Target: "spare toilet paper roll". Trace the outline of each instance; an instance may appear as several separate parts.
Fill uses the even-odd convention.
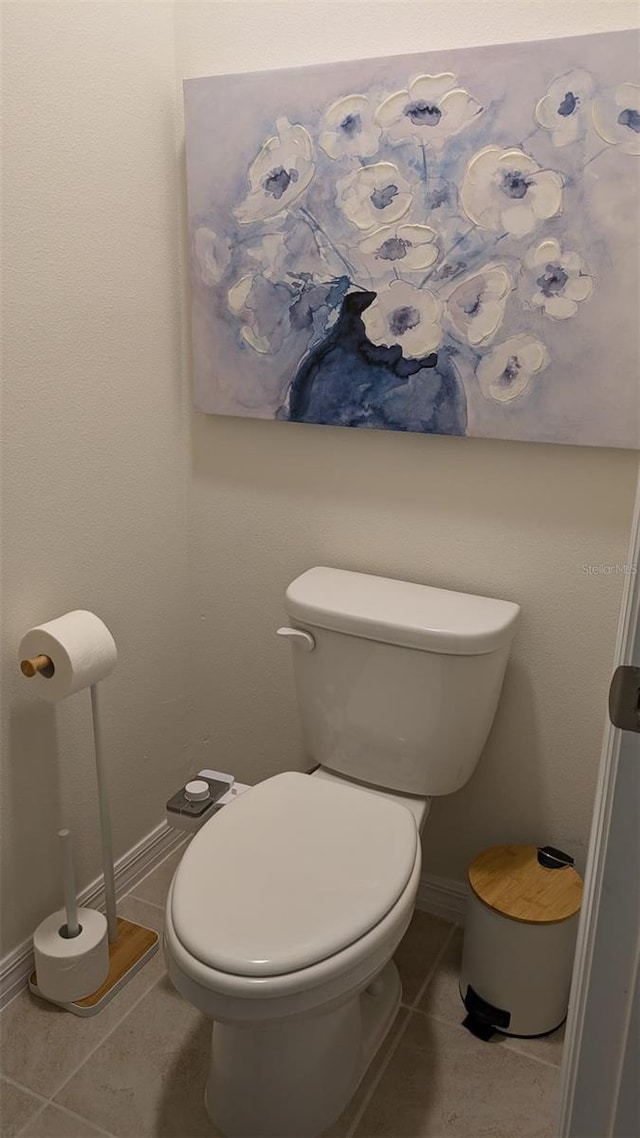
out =
[[[43,995],[54,1001],[68,1003],[89,995],[98,989],[107,977],[109,970],[109,958],[107,922],[103,914],[93,909],[79,907],[78,916],[81,932],[74,939],[62,936],[60,930],[66,930],[66,915],[64,909],[52,914],[41,923],[35,931],[33,939],[37,985]]]
[[[21,659],[43,655],[47,656],[53,661],[54,671],[51,677],[38,673],[30,682],[40,697],[50,702],[58,701],[102,679],[112,671],[117,661],[117,651],[114,639],[103,621],[93,613],[85,610],[76,610],[29,630],[22,639],[19,651]]]

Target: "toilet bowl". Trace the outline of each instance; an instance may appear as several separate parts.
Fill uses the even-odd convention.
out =
[[[205,1101],[213,1123],[231,1138],[254,1136],[281,1138],[319,1135],[343,1110],[391,1023],[400,1001],[400,983],[391,958],[411,919],[421,868],[419,833],[414,813],[401,802],[334,779],[287,772],[259,784],[221,812],[193,839],[175,875],[167,901],[165,951],[170,978],[181,994],[214,1019],[212,1057]]]
[[[301,575],[287,589],[287,610],[293,624],[277,630],[293,651],[297,698],[308,757],[317,767],[312,776],[289,771],[260,783],[223,808],[194,836],[175,874],[168,897],[164,941],[168,972],[178,991],[214,1020],[206,1103],[212,1122],[228,1138],[318,1138],[343,1111],[393,1021],[401,996],[400,979],[391,958],[411,919],[420,875],[420,835],[432,796],[452,793],[467,782],[477,764],[496,711],[519,608],[513,603],[319,566]]]

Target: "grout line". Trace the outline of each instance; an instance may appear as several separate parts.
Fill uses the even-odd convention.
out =
[[[138,900],[146,900],[142,897],[136,896],[132,891],[141,885],[159,869],[176,853],[182,851],[187,843],[187,837],[181,844],[172,848],[162,860],[156,864],[134,885],[130,891],[122,895],[121,900],[125,897],[134,897]]]
[[[514,1046],[510,1041],[506,1042],[506,1036],[505,1038],[504,1045],[505,1049],[514,1053],[524,1058],[533,1060],[533,1061],[552,1068],[560,1073],[561,1062],[555,1063]]]
[[[20,1090],[37,1101],[39,1105],[35,1111],[25,1122],[16,1133],[15,1138],[19,1138],[23,1133],[27,1127],[31,1125],[42,1114],[49,1104],[49,1100],[39,1093],[32,1090],[12,1077],[3,1074],[1,1079]]]
[[[5,1081],[18,1089],[39,1100],[46,1104],[49,1100],[45,1096],[29,1087],[13,1077],[5,1074],[4,1072],[0,1072],[0,1077]]]
[[[131,1005],[128,1010],[84,1057],[81,1061],[52,1093],[49,1101],[53,1102],[55,1106],[62,1105],[55,1102],[55,1098],[74,1077],[86,1063],[124,1022],[143,999],[152,992],[164,977],[165,973],[163,973]],[[91,1123],[90,1119],[83,1120]]]
[[[48,1107],[52,1107],[54,1111],[59,1111],[77,1121],[90,1126],[95,1130],[97,1134],[101,1134],[106,1138],[114,1138],[114,1136],[87,1118],[68,1108],[48,1100],[38,1112],[17,1133],[16,1138],[20,1138],[24,1131],[33,1124],[36,1119],[41,1116]]]
[[[155,902],[148,901],[148,900],[133,893],[126,894],[126,899],[137,901],[150,906],[162,912],[165,910],[165,905],[160,905]],[[122,900],[126,900],[123,897]]]
[[[24,1124],[17,1132],[15,1138],[20,1138],[20,1135],[24,1134],[25,1130],[35,1122],[44,1112],[50,1104],[49,1100],[44,1100],[41,1104],[38,1109]]]
[[[140,886],[169,860],[176,853],[184,850],[184,848],[188,843],[188,835],[181,845],[173,848],[162,861],[157,864],[143,877],[137,882],[127,894],[123,895],[122,900],[127,897],[133,900],[140,901],[164,911],[165,905],[159,905],[155,902],[150,901],[136,892]]]
[[[411,1010],[418,1010],[418,1005],[432,980],[436,971],[443,959],[449,946],[455,935],[458,926],[452,925],[426,976],[413,1001],[409,1006]]]
[[[364,1096],[362,1104],[355,1114],[353,1119],[348,1129],[346,1138],[353,1138],[357,1129],[380,1082],[404,1035],[411,1017],[410,1011],[404,1006],[406,1013],[405,1022],[398,1031],[396,1038],[389,1047],[384,1059],[381,1064],[380,1069],[369,1090]],[[376,1059],[374,1054],[372,1062]]]
[[[421,998],[426,988],[431,981],[457,929],[453,923],[434,959],[425,979],[419,989],[413,1003],[409,1005],[401,1003],[400,1007],[405,1009],[406,1013],[405,1023],[399,1031],[396,1038],[389,1048],[381,1065],[379,1071],[356,1114],[349,1128],[347,1138],[352,1138],[365,1112],[375,1093],[386,1070],[402,1039],[410,1021],[411,1015],[417,1003]]]
[[[511,1043],[506,1041],[509,1037],[503,1036],[497,1045],[502,1045],[504,1049],[521,1057],[551,1068],[557,1071],[560,1071],[560,1065],[515,1047]],[[431,1019],[445,1026],[456,1028],[466,1031],[462,1023],[436,1015],[432,1013],[424,1011],[417,1007],[410,1009],[424,1019]]]

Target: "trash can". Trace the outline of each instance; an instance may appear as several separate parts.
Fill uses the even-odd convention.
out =
[[[469,867],[470,894],[465,925],[460,990],[467,1013],[464,1025],[478,1037],[488,1040],[496,1030],[509,1035],[528,1037],[549,1034],[566,1019],[578,920],[583,885],[570,856],[552,847],[502,845],[488,849],[476,857]]]

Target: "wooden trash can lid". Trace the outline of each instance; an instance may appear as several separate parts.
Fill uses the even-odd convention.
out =
[[[468,875],[471,887],[478,898],[497,913],[514,920],[530,923],[549,923],[563,921],[575,915],[580,908],[583,886],[582,880],[571,864],[560,868],[547,868],[538,861],[538,846],[499,845],[486,850],[477,856],[469,867]]]

